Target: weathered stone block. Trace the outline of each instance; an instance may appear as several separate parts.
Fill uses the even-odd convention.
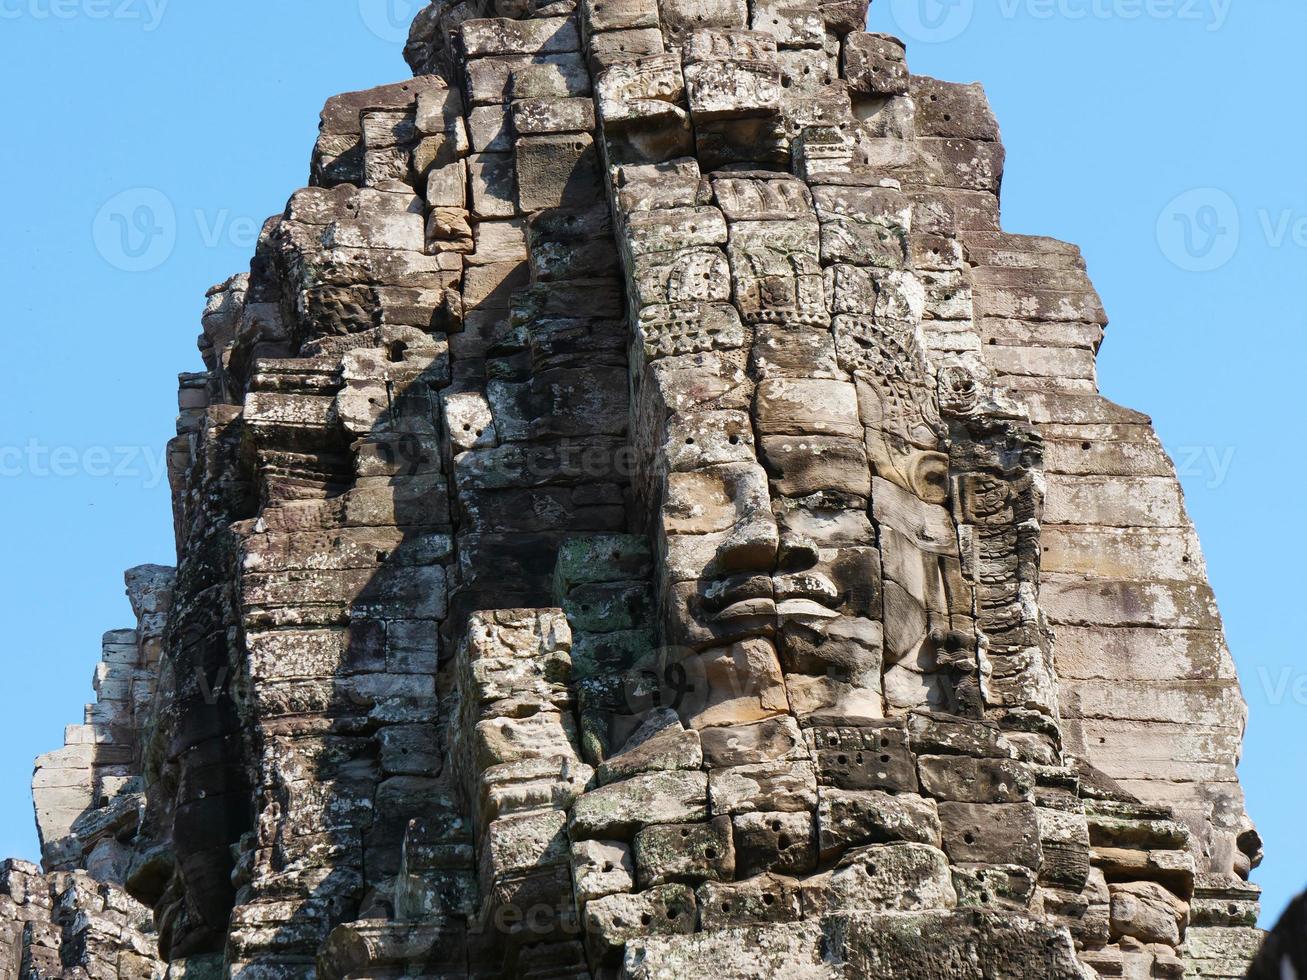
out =
[[[983,866],[979,865],[954,865],[951,870],[954,886],[957,892],[959,908],[1028,910],[1035,895],[1036,877],[1031,869],[1018,865]]]
[[[1034,776],[1025,765],[1011,760],[976,759],[956,756],[921,756],[918,761],[923,791],[942,801],[973,803],[1017,803],[1034,800]]]
[[[919,789],[915,760],[908,746],[907,732],[900,723],[886,723],[881,725],[853,728],[808,728],[804,734],[813,752],[821,784],[845,790],[887,790],[893,792],[915,793]]]
[[[558,207],[575,208],[589,206],[600,198],[598,159],[592,138],[588,134],[573,133],[522,137],[516,142],[518,206],[522,213]]]
[[[657,824],[693,822],[707,819],[707,801],[708,777],[705,773],[680,772],[659,772],[637,776],[593,790],[576,802],[571,814],[571,833],[574,840],[593,838],[616,840],[629,840],[640,827]]]
[[[529,20],[518,20],[503,18],[464,21],[459,29],[463,52],[467,58],[476,58],[492,55],[530,55],[553,54],[578,51],[581,47],[575,19],[571,17],[543,17]]]
[[[628,740],[621,750],[608,758],[599,768],[598,775],[601,784],[613,783],[638,775],[661,771],[698,770],[702,767],[703,759],[699,733],[693,730],[686,730],[674,712],[663,710],[654,713]]]
[[[816,774],[809,762],[770,762],[712,771],[708,776],[711,806],[714,814],[740,814],[756,812],[794,812],[815,810],[817,805]]]
[[[938,807],[943,834],[943,845],[951,860],[958,863],[1018,864],[1037,870],[1042,861],[1038,822],[1033,804],[1025,803],[999,804],[973,804],[945,802]]]
[[[1111,895],[1111,925],[1113,936],[1127,936],[1145,943],[1160,943],[1174,947],[1180,943],[1180,930],[1188,923],[1189,911],[1188,904],[1160,885],[1153,882],[1132,882],[1108,885]]]
[[[665,39],[660,30],[646,29],[615,31],[597,35],[593,38],[589,50],[591,70],[599,75],[611,66],[660,55],[665,52]]]
[[[634,852],[640,888],[644,889],[671,882],[677,882],[697,885],[705,881],[729,881],[734,878],[736,861],[731,820],[723,815],[705,823],[663,825],[648,827],[636,834],[634,841]]]
[[[807,879],[801,883],[805,916],[818,916],[845,911],[912,911],[953,908],[957,902],[946,855],[933,846],[913,843],[901,843],[866,847],[846,855],[835,869]]]
[[[497,154],[490,153],[471,156],[467,162],[472,213],[480,218],[506,218],[516,214],[516,167],[511,154]]]
[[[613,895],[587,903],[584,915],[587,947],[595,963],[612,965],[620,961],[622,950],[627,940],[654,935],[686,935],[696,930],[697,908],[693,891],[684,885],[668,884],[635,895]]]
[[[871,844],[906,842],[941,846],[941,824],[935,801],[911,794],[893,795],[877,791],[843,790],[821,787],[817,817],[819,854],[823,860],[830,860],[846,849]]]
[[[699,887],[696,893],[700,916],[700,925],[704,932],[767,923],[792,922],[802,918],[800,883],[795,879],[772,874],[762,874],[745,881],[726,883],[708,882]]]
[[[574,843],[570,849],[577,901],[582,904],[611,895],[635,891],[635,865],[630,846],[624,843],[589,840]]]
[[[815,870],[817,862],[813,815],[806,810],[797,812],[756,812],[736,815],[732,819],[736,852],[736,866],[739,877],[746,878],[764,872],[800,876]]]
[[[588,133],[595,128],[594,104],[591,99],[527,99],[515,101],[512,105],[512,122],[515,133],[520,136],[560,133]]]
[[[723,29],[743,28],[747,25],[748,11],[746,0],[660,0],[659,4],[662,29],[678,42],[692,32],[710,28]]]
[[[856,32],[845,37],[842,52],[843,75],[851,91],[862,94],[880,96],[906,95],[909,90],[909,71],[906,62],[906,48],[902,42],[888,35]]]
[[[605,32],[638,29],[656,29],[659,25],[659,12],[656,0],[581,0],[580,9],[583,25],[588,35],[598,35]]]

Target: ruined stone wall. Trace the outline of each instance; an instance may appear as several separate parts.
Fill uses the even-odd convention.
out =
[[[34,786],[46,871],[11,864],[0,910],[5,975],[536,978],[987,976],[1241,977],[1256,949],[1258,844],[1235,775],[1245,711],[1176,478],[1147,420],[1098,396],[1093,365],[1107,319],[1074,246],[1000,231],[1003,146],[982,89],[910,75],[902,42],[863,30],[867,6],[854,0],[440,1],[418,14],[406,53],[415,78],[327,101],[306,187],[265,225],[249,270],[210,290],[200,342],[205,371],[181,376],[179,429],[169,454],[179,566],[128,573],[137,629],[109,634],[88,719],[39,764]]]

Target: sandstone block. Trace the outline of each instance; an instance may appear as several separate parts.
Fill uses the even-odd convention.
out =
[[[634,852],[640,888],[644,889],[671,882],[678,882],[696,885],[706,881],[729,881],[734,878],[736,859],[730,818],[722,816],[705,823],[660,825],[646,828],[637,833],[634,840]]]
[[[732,818],[736,855],[736,869],[739,877],[746,878],[765,872],[787,875],[801,876],[815,870],[817,862],[813,815],[806,810],[797,812],[756,812],[736,815]]]
[[[708,776],[703,773],[681,772],[660,772],[637,776],[593,790],[576,802],[571,815],[571,833],[574,840],[593,838],[615,840],[630,839],[639,828],[656,824],[692,822],[707,819]]]

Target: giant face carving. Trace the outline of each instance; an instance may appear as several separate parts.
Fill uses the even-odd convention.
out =
[[[666,640],[674,648],[695,651],[690,663],[744,643],[750,650],[735,678],[703,676],[705,685],[731,683],[738,691],[782,680],[789,709],[799,720],[861,721],[920,705],[943,710],[954,705],[939,654],[974,648],[970,590],[961,576],[957,533],[948,508],[948,457],[940,452],[942,430],[935,391],[918,338],[923,291],[903,266],[910,209],[883,189],[859,199],[849,189],[829,205],[838,223],[860,216],[880,232],[871,258],[899,269],[840,263],[822,272],[822,207],[802,181],[784,174],[751,173],[692,180],[693,160],[661,168],[631,167],[619,174],[623,201],[641,201],[656,180],[674,172],[684,181],[687,206],[627,219],[625,247],[636,283],[649,283],[658,302],[636,312],[642,345],[637,357],[638,432],[645,435],[651,507],[663,572],[660,594]],[[733,289],[727,295],[711,270],[728,263]],[[688,265],[702,271],[698,277],[667,273]],[[774,657],[776,667],[758,670],[758,656]],[[694,242],[680,255],[673,246],[683,237]]]

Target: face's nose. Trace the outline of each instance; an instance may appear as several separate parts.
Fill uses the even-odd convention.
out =
[[[675,473],[669,477],[663,509],[663,528],[668,556],[681,582],[745,574],[773,574],[780,538],[778,524],[772,512],[766,474],[757,463],[731,463],[686,473]]]
[[[716,557],[716,564],[721,571],[730,574],[754,572],[769,574],[776,564],[779,541],[778,528],[768,509],[755,507],[741,515],[741,519],[731,530],[719,546]]]
[[[805,571],[815,566],[820,558],[816,542],[804,535],[788,531],[780,535],[779,547],[777,557],[777,573],[792,573]]]

